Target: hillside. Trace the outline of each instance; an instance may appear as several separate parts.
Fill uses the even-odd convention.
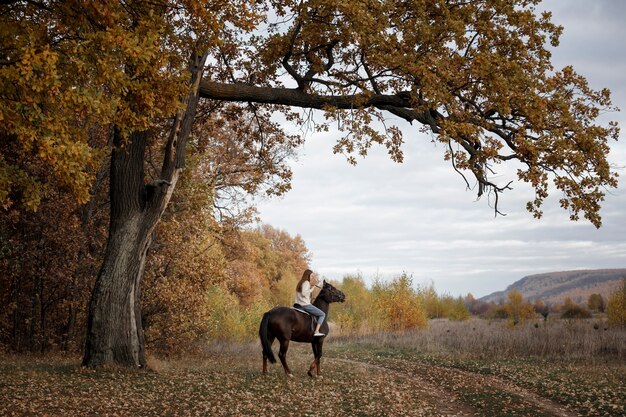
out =
[[[552,303],[562,302],[567,296],[576,302],[585,302],[591,293],[599,293],[606,299],[608,295],[615,291],[626,276],[626,269],[601,269],[599,270],[583,270],[554,272],[527,276],[511,284],[503,291],[494,292],[480,299],[487,302],[493,301],[497,302],[506,298],[506,294],[513,289],[521,292],[525,298],[532,300],[539,298],[545,302]]]

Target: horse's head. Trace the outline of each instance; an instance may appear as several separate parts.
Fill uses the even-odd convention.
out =
[[[319,294],[318,298],[320,297],[329,303],[336,302],[345,302],[345,294],[340,290],[336,288],[328,282],[324,281],[322,289]]]

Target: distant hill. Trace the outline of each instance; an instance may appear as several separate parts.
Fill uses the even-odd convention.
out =
[[[538,298],[548,303],[562,303],[567,296],[577,303],[586,302],[590,294],[597,293],[601,294],[605,299],[618,288],[622,281],[626,276],[626,269],[601,269],[597,270],[583,270],[556,272],[526,276],[510,285],[503,291],[498,291],[483,297],[479,300],[488,302],[492,301],[497,302],[506,299],[507,293],[514,289],[520,291],[525,298],[533,301]]]

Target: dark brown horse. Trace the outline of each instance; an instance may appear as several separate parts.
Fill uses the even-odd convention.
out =
[[[267,374],[267,362],[276,363],[271,347],[276,338],[280,344],[279,357],[285,372],[289,377],[293,377],[286,361],[286,355],[290,341],[298,342],[311,343],[314,355],[314,359],[308,372],[309,377],[313,377],[313,370],[317,368],[317,375],[320,376],[320,361],[322,354],[322,347],[325,337],[313,337],[312,316],[288,307],[275,307],[263,315],[259,331],[263,352],[263,373]],[[321,332],[328,336],[329,328],[327,321],[328,317],[329,304],[333,302],[341,302],[345,301],[345,294],[325,281],[321,290],[313,304],[327,315],[321,327]]]

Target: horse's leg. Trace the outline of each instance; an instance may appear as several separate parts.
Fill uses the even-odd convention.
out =
[[[264,352],[263,354],[263,374],[267,374],[267,358]]]
[[[323,343],[321,341],[318,346],[318,351],[316,357],[317,365],[316,363],[317,372],[317,376],[319,377],[321,373],[321,368],[320,364],[321,364],[322,351],[322,347]]]
[[[294,377],[290,370],[287,364],[286,359],[286,355],[289,345],[289,340],[281,340],[280,343],[280,350],[278,355],[285,371],[286,375],[290,377]]]
[[[267,374],[267,357],[264,352],[262,353],[263,357],[263,374]],[[268,335],[268,339],[270,347],[270,349],[274,341],[274,337],[270,335]]]
[[[312,379],[314,376],[312,372],[314,368],[318,367],[318,359],[317,361],[319,347],[318,343],[314,342],[312,344],[312,348],[314,356],[314,359],[310,366],[309,370],[307,373]]]

